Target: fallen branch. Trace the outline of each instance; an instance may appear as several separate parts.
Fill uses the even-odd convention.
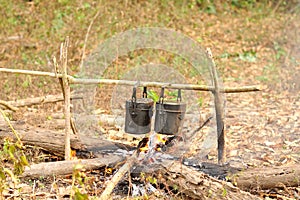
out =
[[[179,188],[179,192],[184,194],[190,198],[195,199],[229,199],[233,200],[248,199],[260,199],[260,198],[249,193],[241,190],[230,183],[223,181],[218,180],[203,173],[204,172],[195,171],[188,167],[183,165],[177,161],[172,161],[166,160],[160,163],[162,167],[160,171],[161,176],[165,179],[165,181],[170,187],[175,185]]]
[[[55,155],[63,157],[64,153],[64,135],[62,132],[49,130],[41,128],[28,126],[23,123],[17,122],[10,122],[19,135],[20,139],[24,145],[29,145],[39,147]],[[4,122],[0,122],[0,142],[5,138],[12,138],[15,142],[17,139],[8,126]],[[73,135],[71,137],[71,148],[75,150],[85,150],[85,147],[77,136]]]
[[[22,99],[14,101],[4,101],[0,100],[0,104],[7,105],[9,105],[13,108],[8,108],[12,110],[15,109],[19,109],[16,107],[22,107],[36,105],[47,103],[53,103],[61,101],[64,101],[63,95],[48,95],[46,96],[38,97]],[[83,97],[79,95],[73,94],[71,96],[72,101],[73,100],[78,99],[82,99]]]
[[[281,166],[277,166],[258,168],[248,169],[233,175],[229,176],[231,181],[238,187],[244,190],[263,189],[277,188],[292,187],[298,187],[300,184],[300,164],[291,164],[293,165]]]
[[[0,100],[0,106],[2,106],[9,109],[9,110],[16,111],[18,110],[18,108],[14,106],[7,102]]]
[[[136,160],[137,156],[137,152],[135,151],[134,153],[126,162],[118,171],[108,183],[105,188],[105,189],[101,195],[99,199],[100,200],[106,200],[110,198],[112,192],[115,187],[120,181],[125,174],[130,171],[131,168]]]
[[[64,133],[60,131],[56,131],[38,127],[34,127],[26,124],[23,122],[15,122],[10,122],[14,129],[18,133],[23,144],[33,146],[39,147],[55,155],[62,157],[64,156]],[[101,156],[101,151],[109,150],[114,151],[118,149],[128,150],[129,151],[134,149],[133,147],[121,143],[109,141],[102,138],[95,138],[86,136],[81,138],[77,135],[70,135],[71,143],[71,148],[79,152],[88,152],[92,153],[96,157]],[[7,124],[5,119],[0,115],[0,142],[6,138],[10,138],[15,141],[18,141],[15,135]]]
[[[287,166],[275,166],[251,169],[245,169],[239,172],[231,169],[226,166],[221,166],[214,164],[209,165],[203,164],[205,173],[212,174],[217,177],[227,177],[231,183],[243,190],[261,189],[280,188],[284,186],[289,186],[296,187],[300,185],[300,181],[296,178],[300,176],[300,164],[296,164]],[[64,136],[62,133],[34,127],[29,127],[24,124],[20,123],[11,122],[13,127],[18,133],[23,144],[37,146],[57,155],[64,156]],[[165,159],[159,164],[163,167],[165,175],[164,176],[170,181],[177,181],[177,185],[182,186],[182,191],[186,191],[192,194],[194,188],[198,187],[197,191],[202,189],[207,194],[210,189],[210,185],[205,189],[205,184],[201,184],[201,177],[209,179],[208,175],[203,175],[202,172],[197,171],[192,168],[183,165],[177,161],[172,161]],[[106,152],[109,158],[115,155],[112,153],[107,153],[107,150],[115,151],[118,149],[126,149],[127,147],[103,140],[92,138],[84,138],[86,142],[87,148],[84,147],[79,139],[74,136],[71,136],[71,148],[77,150],[87,149],[96,154],[98,153],[100,163],[102,155],[101,151]],[[124,165],[112,183],[110,183],[111,187],[112,188],[132,166],[133,162],[132,160],[128,159],[127,164]],[[0,140],[9,137],[16,139],[4,120],[0,126]],[[157,173],[158,168],[151,168],[151,172]],[[43,171],[39,171],[39,175],[44,176]],[[64,169],[62,172],[66,170],[71,170],[74,168],[70,167],[68,169]],[[220,192],[219,187],[216,187],[218,192]],[[219,185],[224,182],[219,181]],[[225,186],[225,188],[228,193],[228,189]],[[202,182],[206,184],[210,182]],[[196,182],[191,182],[192,179]],[[58,176],[60,174],[56,172]]]
[[[79,164],[83,165],[83,169],[87,170],[91,170],[98,169],[105,166],[111,165],[115,165],[123,160],[123,158],[119,156],[115,155],[104,155],[100,158],[91,159],[75,160],[61,161],[42,163],[31,165],[30,167],[26,167],[24,172],[21,177],[31,178],[44,177],[56,175],[68,175],[72,174],[75,166]]]

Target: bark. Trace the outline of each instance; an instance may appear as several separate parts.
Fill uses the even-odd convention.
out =
[[[244,190],[263,189],[279,188],[290,187],[298,187],[300,184],[300,164],[291,164],[293,165],[280,166],[276,166],[260,168],[248,169],[232,175],[230,176],[230,180],[238,187]]]
[[[62,132],[58,131],[54,131],[36,127],[32,127],[19,122],[11,122],[14,129],[18,132],[22,142],[26,145],[30,145],[40,147],[43,149],[52,153],[59,156],[64,156],[64,139],[65,135]],[[0,140],[4,140],[3,139],[8,137],[13,139],[16,140],[16,138],[9,127],[3,122],[0,121]],[[86,148],[85,147],[77,136],[73,135],[71,135],[71,148],[75,150],[83,150]]]
[[[19,135],[23,144],[28,145],[39,147],[55,155],[63,157],[64,155],[64,133],[61,131],[48,130],[48,129],[29,126],[22,122],[10,122]],[[133,147],[120,143],[108,141],[102,138],[82,137],[73,134],[70,136],[71,142],[71,148],[77,151],[81,154],[89,153],[93,157],[97,157],[102,156],[102,151],[109,151],[113,152],[119,149],[128,150],[133,150]],[[4,120],[0,116],[0,142],[5,138],[12,138],[15,142],[17,139],[8,126]]]
[[[164,160],[158,163],[155,167],[143,166],[139,166],[132,172],[132,176],[139,176],[140,172],[151,173],[157,173],[158,169],[162,167],[163,176],[166,180],[170,180],[174,175],[174,180],[171,180],[170,185],[174,184],[178,186],[184,186],[185,180],[187,185],[188,186],[181,188],[188,191],[191,196],[190,192],[193,191],[195,185],[197,185],[197,177],[201,177],[205,178],[210,177],[217,177],[225,181],[225,179],[233,185],[237,187],[242,190],[251,192],[256,191],[260,189],[269,189],[289,187],[298,187],[300,184],[300,164],[296,164],[284,166],[274,166],[258,168],[248,169],[242,169],[231,167],[227,165],[220,165],[212,163],[201,163],[201,167],[195,170],[195,168],[186,166],[177,161]],[[196,182],[192,184],[188,181],[195,180]],[[181,179],[177,181],[178,176]],[[179,176],[175,174],[178,172]],[[192,187],[189,190],[188,187]]]
[[[196,171],[184,165],[177,161],[169,161],[161,163],[162,169],[159,171],[163,178],[170,187],[175,185],[178,187],[180,192],[193,199],[230,199],[234,200],[234,199],[238,200],[243,199],[260,199],[260,198],[249,193],[241,190],[230,183],[216,179],[202,172]]]

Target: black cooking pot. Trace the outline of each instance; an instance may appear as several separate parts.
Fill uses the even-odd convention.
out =
[[[131,99],[126,101],[126,105],[125,126],[125,131],[126,133],[137,134],[142,134],[149,133],[151,130],[151,120],[153,113],[153,105],[154,103],[152,99],[147,98],[147,89],[148,88],[144,87],[143,96],[143,98],[136,99],[136,87],[134,87],[133,90],[132,98]]]
[[[164,88],[162,88],[159,102],[156,103],[155,125],[154,128],[155,132],[162,134],[171,135],[177,135],[180,131],[181,128],[183,124],[183,121],[186,109],[186,104],[181,102],[181,91],[179,88],[178,92],[177,101],[174,102],[170,101],[164,101]]]

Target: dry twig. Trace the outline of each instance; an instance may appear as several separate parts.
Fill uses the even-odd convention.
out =
[[[80,65],[80,69],[82,69],[83,65],[83,61],[85,57],[85,51],[88,38],[89,34],[90,31],[93,24],[95,20],[99,15],[100,13],[100,9],[95,15],[90,23],[88,28],[87,31],[85,38],[83,47],[82,52],[82,56]]]
[[[100,200],[106,200],[110,198],[112,192],[115,187],[126,173],[127,172],[131,169],[132,165],[135,163],[137,156],[137,151],[134,152],[134,153],[126,162],[118,171],[108,183],[105,188],[105,189],[101,195],[99,199]]]
[[[13,111],[17,111],[18,109],[18,108],[5,101],[1,100],[0,101],[0,106],[3,106]]]
[[[21,143],[21,140],[19,135],[17,131],[15,130],[10,121],[7,117],[3,110],[0,108],[0,111],[4,119],[10,128],[16,138],[19,143]]]

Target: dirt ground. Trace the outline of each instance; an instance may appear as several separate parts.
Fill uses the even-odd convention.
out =
[[[53,72],[52,56],[59,56],[59,46],[66,36],[70,36],[69,63],[71,75],[79,73],[83,50],[87,58],[101,42],[117,33],[136,27],[167,27],[183,33],[197,41],[202,47],[211,47],[224,86],[231,87],[258,85],[263,89],[259,92],[226,94],[225,121],[227,161],[233,165],[253,167],[281,165],[300,162],[300,80],[300,27],[299,6],[295,0],[289,5],[270,3],[259,3],[252,7],[237,7],[230,4],[217,3],[212,7],[201,5],[204,1],[183,1],[181,5],[167,1],[145,1],[103,2],[89,1],[85,3],[78,1],[41,2],[37,1],[18,1],[15,5],[6,2],[1,10],[6,20],[0,23],[0,68],[40,70]],[[6,101],[62,93],[57,80],[46,78],[4,73],[0,73],[0,99]],[[174,56],[165,52],[150,52],[138,51],[116,60],[105,73],[104,77],[118,79],[128,70],[137,65],[160,62],[174,67]],[[33,126],[52,128],[51,120],[55,114],[64,111],[62,102],[54,104],[46,104],[23,108],[11,114],[11,120],[21,120]],[[29,197],[32,192],[32,184],[36,185],[36,198],[52,199],[57,195],[68,199],[73,177],[58,177],[49,179],[31,180],[26,180],[23,184],[28,191],[23,198]],[[97,109],[103,113],[111,114],[111,103],[113,86],[98,86],[96,95]],[[102,192],[101,183],[113,176],[100,170],[88,173],[90,184],[95,184],[90,195],[98,195]],[[280,190],[260,191],[253,192],[258,195],[275,193],[293,199],[300,195],[300,187]],[[210,105],[206,102],[209,98],[207,93],[201,91],[202,101],[200,109],[202,121],[208,116]],[[127,138],[112,137],[110,130],[116,128],[104,127],[100,127],[105,137],[122,140]],[[187,70],[182,73],[188,82],[193,82],[199,77]],[[216,149],[210,149],[205,159],[216,163]],[[194,148],[195,154],[201,152],[201,149]],[[89,25],[88,40],[85,41]],[[208,134],[203,130],[202,135]]]

